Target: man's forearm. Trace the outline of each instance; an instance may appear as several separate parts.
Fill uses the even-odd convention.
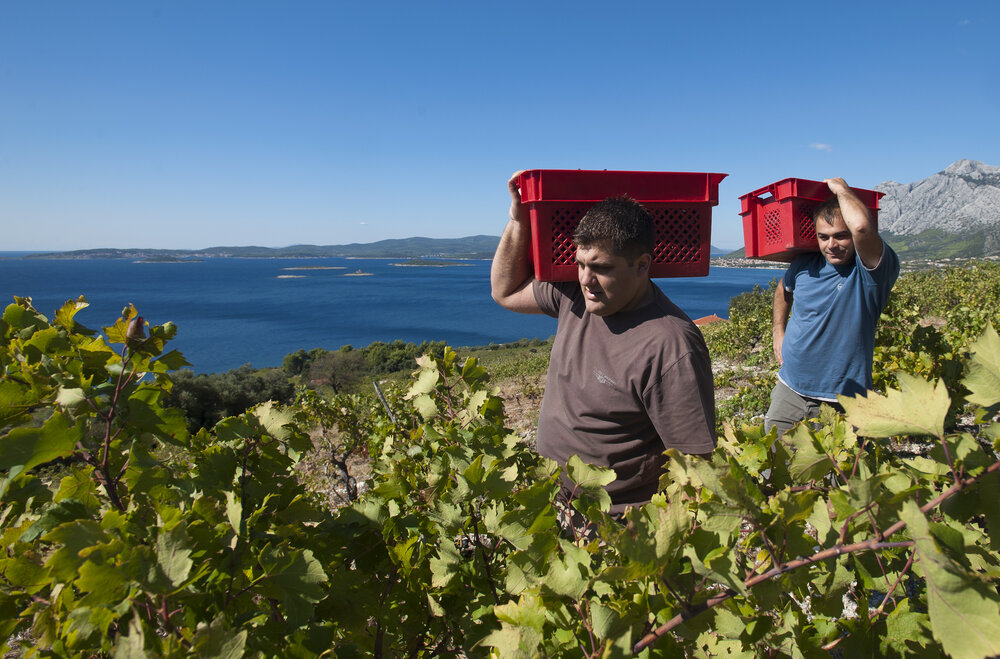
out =
[[[851,234],[856,252],[862,263],[868,268],[873,268],[878,265],[882,252],[883,244],[877,230],[877,226],[869,210],[850,188],[842,178],[824,179],[829,188],[837,197],[841,215]]]
[[[491,283],[493,298],[499,303],[523,287],[532,275],[530,260],[530,243],[531,239],[530,228],[526,222],[511,219],[505,229],[491,264]]]
[[[772,308],[772,342],[774,355],[779,364],[783,363],[782,349],[783,341],[791,307],[791,294],[784,289],[783,283],[780,280],[774,296]]]
[[[491,266],[491,286],[493,299],[506,309],[522,313],[541,313],[541,309],[534,297],[532,288],[533,274],[530,258],[531,230],[528,210],[521,202],[519,184],[521,172],[516,172],[508,181],[508,190],[511,196],[511,203],[508,223],[503,233]]]

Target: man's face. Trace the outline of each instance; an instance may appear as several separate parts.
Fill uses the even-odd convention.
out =
[[[649,269],[651,258],[649,254],[644,254],[634,260],[631,265],[625,257],[614,255],[603,242],[593,245],[581,246],[576,249],[576,260],[578,268],[578,279],[584,295],[586,310],[598,316],[609,316],[616,313],[634,308],[642,302],[649,289]]]
[[[855,255],[855,249],[852,236],[839,210],[834,210],[832,214],[833,223],[831,224],[821,218],[816,221],[817,240],[820,250],[830,265],[839,265],[851,263]]]

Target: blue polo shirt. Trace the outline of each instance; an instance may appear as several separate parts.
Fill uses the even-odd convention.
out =
[[[793,295],[792,309],[782,346],[783,364],[777,377],[799,395],[835,402],[837,394],[852,396],[871,390],[875,326],[899,273],[899,259],[893,250],[883,241],[883,254],[877,267],[869,271],[856,256],[852,264],[832,265],[818,252],[803,254],[792,261],[783,278],[784,289]]]

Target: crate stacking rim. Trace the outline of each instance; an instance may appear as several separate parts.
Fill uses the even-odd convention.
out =
[[[531,170],[522,173],[518,181],[523,203],[528,207],[532,233],[531,255],[536,279],[544,281],[572,281],[577,279],[573,233],[577,224],[592,205],[607,198],[626,195],[641,203],[653,217],[656,236],[651,273],[651,277],[685,277],[708,275],[711,229],[711,207],[718,204],[718,184],[728,174],[672,172],[643,172],[596,170]]]
[[[741,215],[743,219],[746,257],[777,261],[788,262],[803,252],[819,251],[813,215],[814,208],[832,196],[826,183],[803,179],[787,178],[741,196]],[[850,188],[872,213],[876,224],[880,198],[884,193],[857,188]]]

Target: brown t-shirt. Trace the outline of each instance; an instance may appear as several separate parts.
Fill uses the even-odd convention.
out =
[[[586,463],[614,468],[618,478],[606,487],[613,503],[612,512],[619,513],[629,505],[645,504],[656,491],[666,448],[675,448],[686,454],[710,453],[716,446],[713,378],[708,351],[701,333],[691,321],[655,284],[653,301],[641,307],[602,318],[586,312],[581,289],[577,282],[552,283],[534,282],[533,295],[544,313],[559,318],[538,425],[538,451],[563,465],[575,453]]]

